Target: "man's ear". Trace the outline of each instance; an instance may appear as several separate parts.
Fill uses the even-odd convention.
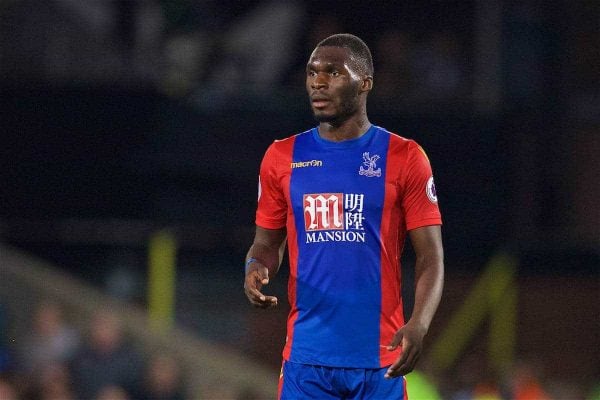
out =
[[[361,93],[371,91],[373,87],[373,77],[371,76],[367,76],[362,80],[361,89],[360,87]]]

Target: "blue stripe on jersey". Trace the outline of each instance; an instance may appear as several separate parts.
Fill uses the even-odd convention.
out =
[[[293,167],[290,183],[290,193],[297,233],[298,249],[296,306],[299,314],[295,322],[290,358],[292,362],[344,367],[379,368],[381,289],[380,225],[384,200],[386,159],[390,136],[388,132],[378,127],[373,126],[358,139],[336,143],[321,139],[316,128],[296,136],[293,157]],[[340,201],[343,214],[335,215]],[[334,225],[342,221],[341,227]]]

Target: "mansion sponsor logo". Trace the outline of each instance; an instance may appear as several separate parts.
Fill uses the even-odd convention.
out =
[[[326,231],[322,232],[307,232],[306,243],[325,242],[331,242],[329,241],[338,242],[365,242],[365,232],[343,231]]]
[[[363,224],[365,217],[363,216],[364,194],[324,193],[306,194],[303,197],[304,217],[306,236],[306,243],[331,242],[340,242],[344,241],[355,242],[366,242],[366,235]]]
[[[305,161],[291,162],[291,167],[292,169],[296,168],[315,167],[319,167],[323,166],[323,161],[319,160],[308,160],[310,161]]]

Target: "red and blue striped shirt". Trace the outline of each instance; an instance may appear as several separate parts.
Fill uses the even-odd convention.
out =
[[[273,143],[266,152],[261,165],[256,225],[269,229],[287,228],[290,269],[288,297],[291,308],[287,324],[287,338],[283,353],[283,359],[298,363],[351,368],[381,368],[391,364],[398,358],[400,349],[391,352],[386,349],[396,331],[405,324],[401,294],[400,260],[407,231],[424,226],[442,224],[430,164],[422,148],[412,140],[406,139],[376,126],[372,127],[357,139],[333,142],[321,138],[317,128]]]

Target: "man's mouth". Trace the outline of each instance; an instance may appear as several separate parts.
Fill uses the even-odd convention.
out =
[[[329,99],[320,97],[315,97],[311,99],[312,104],[314,108],[322,108],[326,106],[331,102]]]

